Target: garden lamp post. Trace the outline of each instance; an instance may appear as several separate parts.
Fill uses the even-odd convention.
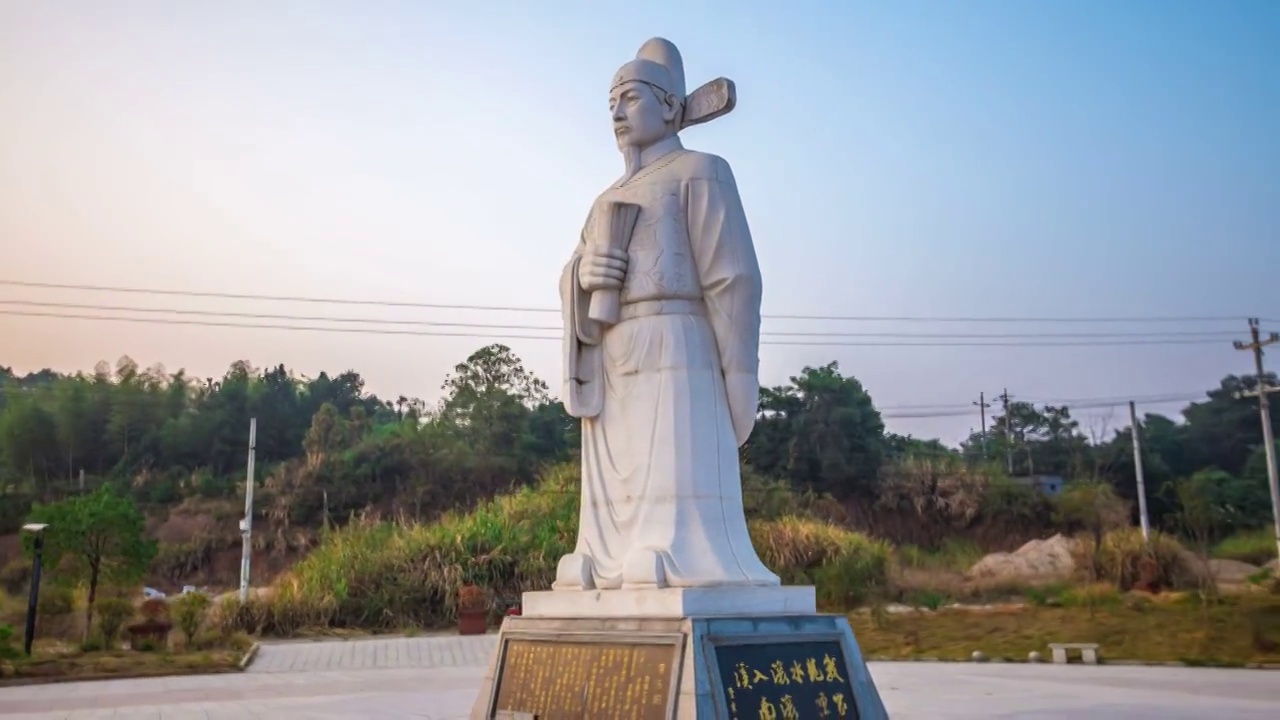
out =
[[[44,541],[44,531],[49,525],[41,523],[30,523],[23,526],[23,530],[34,534],[34,552],[33,567],[29,593],[24,642],[24,650],[27,657],[31,656],[34,637],[42,564],[42,556]]]

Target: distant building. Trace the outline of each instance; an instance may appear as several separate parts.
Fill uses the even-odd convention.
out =
[[[1051,496],[1055,496],[1061,493],[1064,484],[1064,480],[1061,476],[1055,475],[1033,475],[1011,478],[1014,483],[1034,488],[1047,495]]]

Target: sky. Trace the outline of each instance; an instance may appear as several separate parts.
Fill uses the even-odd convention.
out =
[[[1252,359],[1230,343],[1247,337],[1246,316],[1280,320],[1280,2],[1250,1],[900,2],[408,2],[300,1],[193,3],[42,0],[0,3],[0,365],[72,372],[123,356],[201,377],[220,376],[233,361],[287,366],[305,375],[356,369],[379,396],[437,399],[447,372],[488,341],[506,342],[556,392],[561,371],[556,313],[523,310],[556,308],[558,278],[593,200],[621,171],[606,106],[610,76],[651,36],[667,37],[681,48],[689,90],[720,75],[735,81],[739,106],[726,117],[681,133],[687,147],[724,156],[737,178],[765,280],[761,383],[780,385],[806,367],[832,362],[864,384],[892,431],[955,442],[979,427],[978,393],[1038,402],[1075,400],[1085,430],[1106,434],[1129,422],[1122,402],[1137,399],[1141,412],[1172,413],[1231,373],[1250,373]],[[477,310],[118,293],[12,285],[8,282],[516,308]],[[103,316],[397,330],[398,335],[118,322]],[[473,324],[468,328],[158,314],[120,308]],[[937,318],[1022,318],[1018,323],[925,321]],[[859,317],[851,320],[794,320],[779,315]],[[1209,316],[1218,321],[1113,320]],[[1044,334],[1094,334],[1082,339],[1029,337]],[[1191,344],[1113,344],[1151,339]]]

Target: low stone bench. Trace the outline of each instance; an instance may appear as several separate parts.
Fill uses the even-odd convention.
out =
[[[1068,650],[1079,650],[1082,661],[1086,664],[1097,665],[1097,652],[1099,645],[1095,643],[1052,643],[1048,645],[1052,652],[1052,656],[1054,664],[1066,664],[1068,660]]]

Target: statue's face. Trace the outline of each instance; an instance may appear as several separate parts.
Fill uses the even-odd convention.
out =
[[[622,85],[611,93],[610,106],[616,140],[620,149],[631,147],[642,149],[661,141],[673,134],[670,125],[676,114],[675,107],[659,98],[659,91],[643,82],[633,81]]]

